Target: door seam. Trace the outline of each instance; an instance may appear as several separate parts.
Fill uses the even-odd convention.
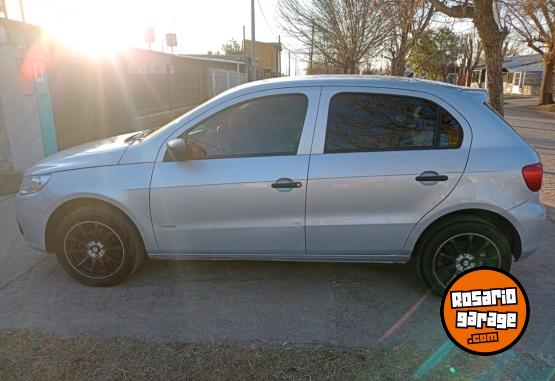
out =
[[[321,98],[323,90],[323,86],[320,86],[320,92],[318,98],[318,102],[316,112],[316,117],[314,123],[310,148],[308,162],[306,178],[306,189],[305,193],[304,214],[304,238],[305,256],[308,256],[307,239],[307,212],[309,180],[310,167],[311,161],[314,138],[319,119],[319,113]]]

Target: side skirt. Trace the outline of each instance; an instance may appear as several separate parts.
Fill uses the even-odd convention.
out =
[[[407,263],[410,259],[410,253],[406,254],[392,255],[337,255],[315,256],[307,255],[299,256],[285,255],[281,254],[277,255],[271,255],[265,254],[261,255],[253,254],[249,255],[239,254],[189,254],[153,252],[147,254],[151,259],[170,260],[245,260],[268,261],[287,261],[310,262],[352,262],[375,263]]]

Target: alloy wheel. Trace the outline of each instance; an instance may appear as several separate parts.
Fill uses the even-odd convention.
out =
[[[125,249],[122,241],[118,234],[110,227],[99,222],[90,221],[86,221],[77,224],[70,228],[65,237],[64,244],[65,255],[70,265],[78,272],[84,276],[92,278],[105,278],[117,273],[123,264],[125,256]]]
[[[436,252],[433,261],[433,269],[434,275],[439,282],[445,287],[459,274],[473,268],[483,266],[489,266],[497,268],[501,267],[501,255],[498,248],[492,240],[482,235],[474,233],[463,233],[450,238],[443,243]]]

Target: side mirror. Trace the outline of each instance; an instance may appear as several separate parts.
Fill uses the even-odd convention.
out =
[[[205,150],[199,145],[195,143],[190,142],[183,138],[176,138],[167,142],[168,152],[171,157],[174,161],[184,161],[192,159],[202,158],[207,154]]]

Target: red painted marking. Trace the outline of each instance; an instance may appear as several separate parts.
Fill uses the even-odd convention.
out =
[[[429,296],[430,292],[429,291],[424,295],[394,324],[378,339],[377,343],[381,343],[383,342],[403,325],[407,321],[411,318],[425,300]]]

